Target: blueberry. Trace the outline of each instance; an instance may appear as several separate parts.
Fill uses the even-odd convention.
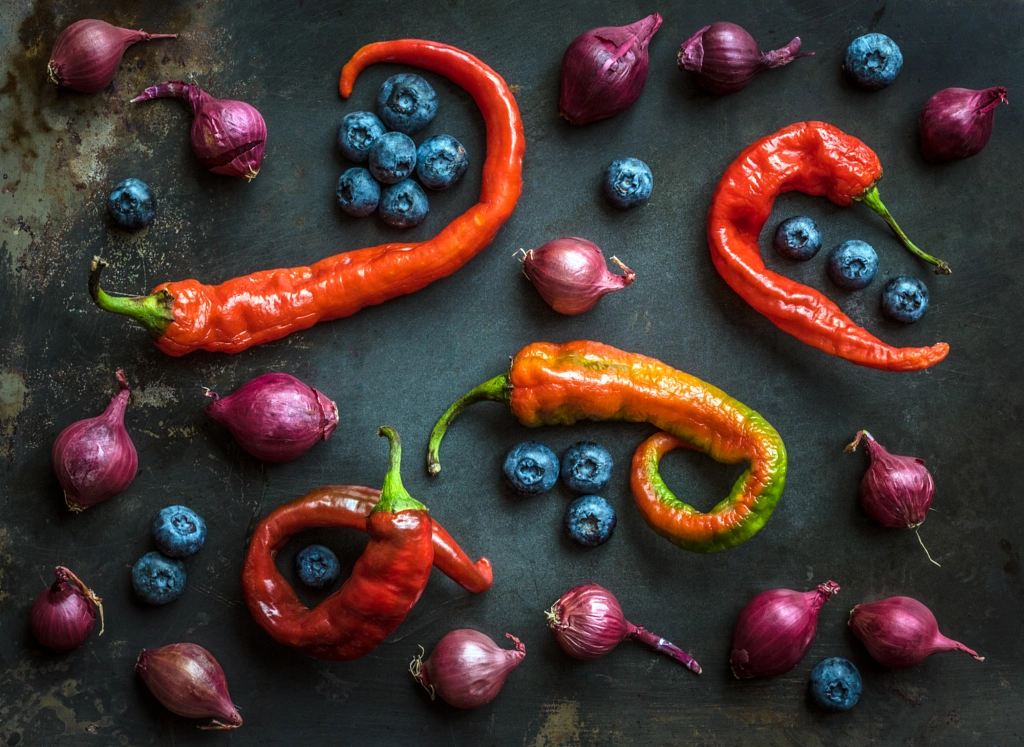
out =
[[[418,184],[409,178],[398,183],[387,187],[383,190],[379,206],[379,213],[382,220],[389,225],[399,228],[409,228],[419,225],[425,218],[429,210],[429,203],[426,195]]]
[[[810,692],[813,703],[829,711],[840,712],[852,709],[857,703],[862,692],[862,682],[860,674],[854,664],[845,658],[835,657],[823,660],[816,665],[810,676]]]
[[[558,458],[552,450],[545,445],[532,441],[526,441],[515,446],[507,453],[503,467],[505,479],[511,488],[522,495],[535,495],[550,490],[557,480],[559,472]]]
[[[778,253],[784,257],[794,260],[801,261],[808,260],[815,256],[822,246],[822,239],[820,231],[816,223],[807,216],[793,216],[780,223],[775,234],[774,245]]]
[[[602,184],[605,195],[614,206],[624,209],[638,206],[646,202],[650,196],[653,184],[653,177],[650,168],[641,160],[634,158],[626,158],[613,161],[606,169],[604,173]]]
[[[141,600],[154,605],[162,605],[175,600],[182,594],[186,581],[185,565],[179,560],[166,557],[158,552],[154,551],[148,553],[137,561],[132,570],[132,583],[135,593]]]
[[[411,135],[421,130],[429,124],[435,116],[438,104],[436,92],[424,78],[414,74],[397,74],[388,78],[381,87],[376,100],[376,107],[379,117],[389,129]]]
[[[108,197],[107,207],[109,215],[119,226],[129,229],[138,229],[149,225],[155,217],[155,197],[149,186],[138,179],[128,178],[117,185]]]
[[[152,532],[157,546],[163,554],[172,558],[181,558],[191,556],[201,549],[206,539],[206,526],[204,520],[190,508],[178,504],[162,509],[152,520]]]
[[[883,289],[881,303],[883,313],[891,319],[908,324],[918,321],[929,308],[929,294],[927,288],[923,282],[916,278],[908,276],[899,276],[889,281]]]
[[[589,493],[599,491],[607,485],[610,479],[613,462],[611,455],[603,446],[590,441],[581,441],[571,446],[562,456],[560,477],[569,489],[577,493]]]
[[[850,290],[862,289],[870,284],[877,273],[878,265],[878,257],[874,249],[868,243],[858,240],[850,240],[843,243],[833,250],[828,259],[827,271],[833,282],[840,287]]]
[[[388,132],[377,139],[369,150],[369,171],[375,179],[385,184],[396,184],[411,175],[416,165],[416,146],[409,136],[400,132]]]
[[[606,542],[611,536],[616,525],[617,519],[614,509],[604,498],[596,495],[585,495],[577,498],[569,504],[564,519],[565,530],[572,539],[584,546],[593,547]]]
[[[379,118],[371,112],[361,111],[348,114],[343,119],[339,128],[337,139],[340,150],[349,159],[358,163],[366,162],[370,148],[377,138],[385,134],[386,128]]]
[[[892,83],[900,71],[903,61],[902,53],[894,41],[886,35],[871,32],[852,41],[846,51],[844,70],[859,87],[876,90],[884,88]]]
[[[360,167],[354,167],[346,171],[339,179],[336,193],[338,202],[343,211],[350,215],[357,217],[364,217],[372,213],[377,207],[380,199],[381,191],[380,185],[372,176],[368,170]]]
[[[462,179],[468,168],[468,159],[465,148],[460,142],[450,135],[443,134],[425,140],[417,149],[416,176],[424,186],[436,191],[448,189]]]
[[[306,547],[296,555],[296,568],[299,579],[308,586],[315,588],[322,588],[331,584],[337,579],[340,569],[339,561],[335,553],[325,546],[314,544]]]

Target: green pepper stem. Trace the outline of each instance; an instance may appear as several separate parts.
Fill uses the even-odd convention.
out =
[[[934,273],[939,274],[951,274],[951,269],[947,263],[928,254],[917,247],[906,235],[882,202],[876,185],[872,185],[859,196],[854,199],[868,206],[883,218],[893,232],[900,240],[908,250],[921,259],[935,266]]]
[[[452,421],[467,407],[481,401],[510,402],[512,387],[509,374],[505,373],[495,377],[478,386],[453,403],[445,412],[437,422],[432,430],[429,441],[427,460],[427,468],[430,475],[437,474],[441,469],[438,454],[441,441]]]
[[[387,438],[390,446],[389,461],[389,469],[385,476],[380,500],[370,513],[382,512],[395,513],[400,511],[413,510],[427,511],[426,506],[412,497],[404,487],[400,476],[401,456],[401,439],[395,430],[387,426],[383,426],[378,429],[378,435]]]
[[[174,320],[172,308],[174,299],[168,291],[162,290],[149,296],[110,296],[99,287],[100,276],[107,263],[99,257],[93,257],[88,282],[89,292],[94,302],[102,309],[127,316],[140,323],[154,339],[160,337]]]

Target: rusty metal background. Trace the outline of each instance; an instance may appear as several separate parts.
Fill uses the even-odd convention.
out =
[[[621,745],[1010,745],[1023,741],[1022,580],[1019,473],[1024,456],[1020,310],[1024,141],[1021,114],[1024,7],[1018,2],[725,1],[715,4],[415,2],[6,0],[0,8],[0,616],[0,743],[7,745],[290,744]],[[415,294],[232,357],[201,353],[174,360],[158,352],[138,328],[91,306],[84,286],[90,256],[108,258],[110,289],[142,293],[164,278],[218,281],[257,269],[298,264],[399,236],[376,219],[350,220],[334,205],[334,185],[345,165],[333,142],[342,115],[368,107],[391,65],[367,69],[347,103],[335,93],[340,66],[364,42],[407,36],[444,40],[479,55],[515,86],[527,136],[523,199],[493,245],[458,273]],[[446,440],[442,475],[428,479],[419,460],[431,424],[452,399],[495,373],[527,341],[588,338],[651,355],[714,383],[763,414],[784,435],[792,465],[785,493],[768,527],[739,548],[704,558],[677,549],[648,530],[631,504],[625,465],[650,427],[598,424],[527,431],[497,406],[483,404],[462,416]],[[471,554],[490,556],[496,569],[494,589],[474,598],[438,574],[397,634],[366,658],[345,664],[316,661],[271,642],[244,610],[238,581],[247,535],[270,509],[324,483],[380,484],[387,454],[376,427],[395,426],[407,443],[406,484]],[[954,266],[952,277],[936,278],[904,252],[870,211],[797,195],[780,198],[768,227],[794,212],[812,215],[824,229],[826,250],[804,266],[782,263],[763,241],[769,265],[830,293],[850,315],[895,344],[951,343],[949,359],[927,372],[899,375],[860,369],[801,345],[749,309],[713,271],[703,233],[709,196],[722,170],[747,143],[794,120],[827,119],[876,148],[886,168],[881,196],[914,240]],[[203,385],[225,393],[268,369],[290,371],[338,401],[343,422],[331,440],[289,465],[261,465],[203,416]],[[631,22],[655,9],[666,19],[652,43],[650,79],[639,103],[618,117],[577,130],[557,117],[558,70],[565,46],[587,27]],[[618,462],[608,495],[621,516],[612,542],[583,551],[560,535],[565,489],[527,501],[503,487],[499,467],[506,449],[529,436],[560,450],[583,437],[605,442]],[[53,439],[68,423],[103,410],[121,366],[135,389],[126,423],[139,452],[139,475],[124,495],[78,516],[66,511],[48,460]],[[774,586],[806,590],[830,577],[844,588],[824,609],[810,655],[789,675],[758,683],[733,681],[727,662],[734,620],[751,595]],[[187,111],[177,101],[126,103],[147,85],[168,78],[193,79],[216,96],[248,100],[263,112],[270,130],[264,168],[251,185],[206,173],[189,151]],[[405,672],[411,656],[457,626],[521,636],[529,653],[495,702],[472,713],[430,701]],[[615,590],[630,618],[693,652],[705,669],[700,677],[631,643],[588,664],[567,659],[545,628],[542,611],[571,586],[589,579]],[[246,724],[235,733],[209,734],[164,710],[132,673],[140,650],[182,640],[203,644],[219,658]],[[637,270],[638,282],[581,317],[563,318],[545,307],[511,255],[560,235],[584,235]],[[896,452],[925,457],[939,488],[922,536],[942,568],[929,564],[912,533],[879,530],[857,508],[857,488],[867,459],[841,453],[858,428],[869,428]],[[749,28],[767,49],[799,35],[816,55],[763,75],[737,96],[711,99],[675,69],[675,50],[697,27],[728,19]],[[875,665],[844,624],[853,604],[896,594],[916,596],[934,609],[943,631],[977,649],[987,661],[947,653],[905,673]],[[943,167],[924,163],[917,150],[916,119],[923,102],[941,87],[1007,85],[1012,106],[998,108],[993,141],[976,158]],[[112,87],[88,97],[45,84],[45,65],[58,30],[83,16],[182,36],[129,48]],[[208,545],[189,561],[184,597],[160,609],[133,599],[129,568],[153,546],[146,527],[159,507],[180,501],[197,509],[209,523]],[[30,639],[27,609],[58,563],[68,565],[106,599],[107,632],[68,656],[48,654]],[[441,77],[427,74],[441,96],[441,112],[423,136],[449,131],[467,145],[474,167],[458,190],[431,197],[431,215],[409,237],[428,238],[477,199],[484,128],[470,97]],[[846,43],[871,29],[894,37],[906,61],[896,84],[876,94],[854,90],[839,73]],[[865,676],[863,701],[848,715],[823,715],[806,703],[807,676],[817,660],[835,655],[851,657]],[[606,206],[596,187],[605,164],[624,155],[646,159],[656,175],[653,198],[644,209],[623,213]],[[737,471],[693,454],[674,453],[664,461],[666,479],[680,495],[706,509],[726,493]],[[851,237],[872,242],[883,260],[879,279],[860,294],[839,292],[823,276],[827,249]],[[147,231],[122,233],[105,216],[105,195],[128,175],[148,181],[158,196],[158,217]],[[934,306],[922,323],[905,328],[882,320],[876,304],[884,279],[904,272],[923,278]],[[313,531],[288,545],[282,567],[309,540],[327,541],[351,565],[363,538]]]

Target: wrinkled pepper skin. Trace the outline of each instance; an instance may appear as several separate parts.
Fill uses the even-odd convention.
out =
[[[400,453],[396,435],[392,445],[392,466],[382,491],[356,486],[326,486],[272,511],[259,523],[250,542],[242,572],[242,591],[253,619],[277,641],[320,659],[350,660],[368,654],[399,626],[424,591],[433,564],[470,591],[479,593],[491,587],[492,578],[490,562],[483,558],[474,564],[444,530],[432,520],[424,506],[410,497],[401,485],[397,467]],[[305,606],[277,568],[275,558],[288,540],[298,532],[315,527],[352,528],[367,531],[371,538],[343,586],[311,610]]]
[[[713,386],[654,359],[590,341],[576,341],[563,344],[534,343],[521,350],[513,360],[509,374],[494,378],[453,404],[433,429],[427,471],[438,473],[437,451],[445,429],[459,412],[474,401],[487,400],[507,402],[515,418],[525,426],[568,425],[582,419],[648,422],[722,463],[749,462],[750,468],[739,478],[730,495],[705,515],[678,501],[667,489],[653,489],[661,481],[657,459],[643,462],[643,480],[633,479],[634,496],[644,518],[655,531],[684,549],[711,554],[750,539],[768,521],[784,488],[788,460],[782,438],[760,415]]]
[[[906,238],[881,204],[875,184],[883,172],[877,155],[862,142],[824,122],[800,122],[789,126],[750,145],[726,169],[712,197],[707,233],[714,265],[725,281],[754,308],[780,328],[807,344],[856,364],[886,371],[913,371],[930,367],[945,358],[950,348],[945,342],[922,348],[895,348],[883,342],[849,319],[834,303],[818,291],[766,269],[757,240],[778,195],[791,190],[824,197],[843,207],[860,200],[884,217],[902,241]],[[907,239],[903,242],[921,257],[939,266],[938,272],[949,272],[947,265],[919,251]]]
[[[511,216],[522,190],[522,161],[526,142],[516,101],[502,77],[474,56],[450,46],[432,41],[405,39],[370,44],[358,50],[342,71],[338,90],[347,99],[361,70],[376,63],[398,63],[419,67],[447,77],[467,91],[480,108],[486,126],[487,144],[479,201],[430,240],[416,243],[398,242],[340,253],[310,266],[257,272],[212,286],[191,280],[159,284],[148,297],[109,296],[99,288],[99,275],[105,263],[94,259],[89,291],[100,308],[130,316],[145,326],[161,351],[177,357],[199,349],[235,354],[253,345],[276,340],[317,323],[349,316],[365,308],[421,289],[438,279],[451,275],[491,243],[500,227]]]

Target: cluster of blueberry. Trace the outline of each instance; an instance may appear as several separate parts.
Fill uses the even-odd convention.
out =
[[[204,520],[187,506],[176,505],[163,508],[152,520],[152,534],[159,551],[151,551],[138,560],[132,568],[132,583],[135,594],[143,601],[155,605],[167,604],[182,595],[186,581],[185,567],[180,559],[193,555],[203,546],[206,536],[206,526]]]
[[[593,547],[606,542],[611,536],[617,521],[614,509],[607,500],[595,494],[606,487],[610,479],[613,462],[611,455],[604,447],[594,442],[580,441],[569,447],[560,461],[550,448],[537,442],[527,441],[514,446],[506,456],[502,471],[509,486],[519,494],[529,496],[540,494],[553,488],[559,477],[572,492],[583,494],[570,503],[564,517],[564,527],[570,537],[584,546]]]
[[[364,111],[350,113],[343,118],[338,133],[338,145],[344,155],[356,163],[367,163],[368,168],[356,167],[347,170],[338,180],[337,201],[344,212],[356,217],[365,217],[377,210],[384,223],[399,228],[410,228],[420,224],[429,212],[428,199],[421,186],[410,178],[414,174],[424,186],[435,191],[445,190],[461,180],[468,167],[467,151],[454,137],[444,134],[429,138],[418,147],[409,136],[421,130],[431,122],[437,111],[437,94],[427,81],[415,74],[396,74],[385,81],[376,98],[376,113]]]
[[[830,278],[839,287],[849,290],[863,289],[871,283],[878,271],[878,255],[872,246],[860,240],[849,240],[841,244],[832,251],[828,258],[827,271]],[[929,308],[929,293],[924,283],[913,276],[899,276],[890,280],[883,289],[881,299],[882,312],[889,318],[904,323],[917,322]],[[795,216],[783,221],[778,227],[773,241],[778,254],[791,260],[806,261],[815,256],[822,246],[822,236],[817,224],[808,216]]]

